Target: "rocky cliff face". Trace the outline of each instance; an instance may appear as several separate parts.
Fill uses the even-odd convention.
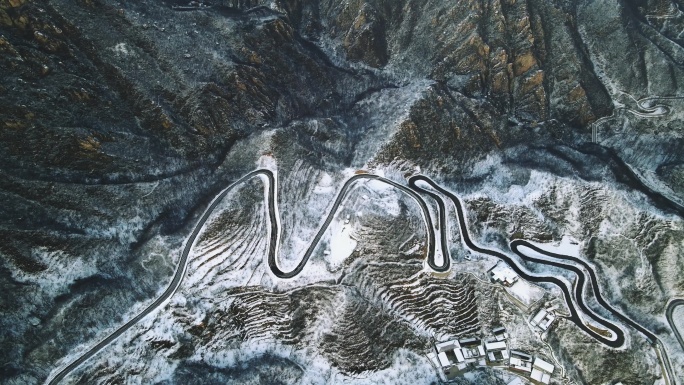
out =
[[[596,265],[610,299],[678,348],[661,319],[665,300],[684,293],[683,264],[684,166],[681,117],[684,104],[679,86],[684,80],[684,14],[677,0],[572,1],[546,0],[417,1],[181,0],[120,1],[112,0],[0,0],[0,329],[0,383],[37,385],[55,368],[128,319],[163,290],[173,276],[182,246],[201,212],[220,189],[271,158],[277,163],[285,263],[295,264],[350,169],[372,168],[398,179],[419,169],[467,198],[475,233],[483,243],[519,236],[546,242],[570,234],[583,241],[583,251]],[[346,210],[356,219],[356,248],[343,263],[317,250],[318,272],[293,283],[270,282],[264,262],[267,238],[260,183],[252,183],[225,207],[226,216],[213,231],[224,236],[220,256],[193,251],[198,272],[190,274],[180,296],[69,379],[73,383],[136,382],[191,383],[201,372],[209,376],[199,382],[317,382],[311,368],[325,368],[325,381],[374,380],[396,375],[397,381],[438,381],[422,353],[437,336],[456,336],[486,331],[495,315],[524,326],[524,314],[506,307],[496,290],[462,272],[445,281],[419,275],[425,240],[418,209],[408,198],[370,186],[358,191]],[[590,355],[569,344],[580,332],[560,327],[553,350],[574,382],[603,383],[621,373],[603,374],[590,368],[599,344],[588,340]],[[484,277],[479,261],[464,261],[465,250],[454,247],[454,260],[465,263],[459,269]],[[649,352],[637,383],[650,383],[660,375]],[[616,362],[638,362],[643,343],[636,342]],[[447,292],[452,302],[436,304],[436,292]],[[253,341],[265,338],[279,346],[269,350]],[[423,287],[407,297],[400,285]],[[479,380],[497,382],[488,371]],[[227,261],[245,260],[237,270]],[[546,349],[540,342],[526,342],[536,349]],[[595,127],[598,143],[589,143]],[[534,338],[521,332],[520,341]]]

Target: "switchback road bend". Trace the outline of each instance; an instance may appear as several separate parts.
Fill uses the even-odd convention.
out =
[[[417,175],[409,178],[409,185],[413,188],[421,188],[415,185],[417,181],[422,181],[451,200],[455,207],[463,240],[467,247],[475,251],[493,256],[503,260],[517,273],[524,278],[534,282],[548,282],[557,285],[562,291],[571,313],[570,320],[595,339],[610,347],[618,348],[624,344],[625,339],[623,330],[616,325],[600,317],[587,307],[583,299],[586,277],[585,272],[571,263],[546,260],[529,256],[520,251],[520,247],[526,247],[536,252],[555,259],[577,263],[589,272],[590,282],[598,303],[615,316],[641,333],[651,342],[659,356],[662,356],[661,361],[667,383],[672,384],[675,378],[670,362],[662,343],[653,333],[620,312],[607,303],[601,294],[595,271],[589,264],[579,258],[546,251],[524,240],[516,240],[510,243],[511,250],[524,261],[543,264],[573,271],[577,277],[577,282],[574,288],[574,299],[564,284],[555,277],[551,276],[530,275],[525,272],[506,254],[496,251],[482,248],[473,243],[468,233],[464,212],[459,198],[449,191],[442,188],[429,178],[421,175]],[[586,314],[613,333],[613,338],[606,338],[583,323],[573,304],[573,298],[585,314]],[[671,305],[668,309],[670,315],[675,306]]]
[[[427,241],[426,264],[435,272],[447,272],[450,268],[451,259],[449,253],[448,233],[446,207],[441,196],[417,185],[418,180],[426,183],[433,189],[451,200],[455,207],[463,243],[471,250],[498,258],[504,261],[518,274],[529,281],[552,283],[561,289],[571,314],[569,319],[588,334],[605,345],[616,348],[622,346],[625,340],[623,331],[616,325],[598,316],[587,307],[583,299],[583,295],[586,279],[585,272],[571,263],[551,261],[527,256],[518,247],[525,247],[553,258],[570,261],[581,265],[589,272],[590,282],[599,303],[616,317],[643,333],[654,343],[659,342],[654,335],[610,306],[601,296],[596,277],[592,268],[580,259],[544,251],[526,241],[516,240],[511,243],[511,249],[524,261],[540,263],[573,271],[577,275],[578,281],[572,294],[563,281],[553,276],[526,273],[510,256],[498,251],[481,248],[472,241],[469,235],[463,209],[459,199],[452,193],[442,188],[427,177],[420,175],[411,177],[408,182],[408,187],[377,175],[365,173],[354,175],[345,182],[338,193],[325,219],[297,265],[290,271],[283,271],[278,264],[278,256],[281,238],[280,218],[277,195],[277,180],[273,172],[267,169],[258,169],[243,176],[220,192],[211,202],[203,213],[186,241],[173,277],[167,289],[154,301],[142,311],[67,365],[57,371],[47,379],[46,384],[51,385],[57,384],[83,363],[95,355],[142,319],[165,303],[179,288],[186,271],[189,254],[204,225],[224,197],[237,186],[254,177],[259,176],[265,178],[270,229],[267,263],[272,273],[278,278],[287,279],[295,277],[303,270],[331,223],[353,184],[361,180],[373,180],[390,185],[413,199],[419,205],[426,229]],[[435,260],[435,235],[431,217],[427,204],[418,193],[427,195],[437,203],[442,253],[442,262],[439,266]],[[611,331],[611,338],[607,338],[593,330],[583,323],[575,307],[575,302],[587,316]]]
[[[202,228],[222,199],[237,186],[254,177],[261,176],[266,178],[266,183],[270,229],[270,237],[268,259],[268,265],[273,274],[278,278],[287,279],[295,277],[302,271],[333,219],[339,207],[353,184],[361,179],[376,180],[394,187],[406,194],[416,201],[421,209],[427,233],[427,265],[436,272],[447,272],[450,267],[450,258],[443,258],[442,265],[437,265],[435,261],[435,236],[429,211],[427,205],[420,195],[403,185],[377,175],[367,174],[357,174],[346,181],[337,196],[323,224],[319,229],[297,266],[289,271],[283,271],[278,265],[278,254],[281,230],[280,225],[280,217],[277,207],[277,182],[273,172],[267,169],[258,169],[243,176],[223,190],[213,199],[200,218],[186,242],[174,275],[167,289],[153,302],[137,315],[132,318],[80,356],[47,378],[46,384],[54,385],[60,382],[75,369],[98,353],[145,317],[165,303],[178,289],[186,272],[189,254]]]
[[[608,346],[616,348],[622,346],[625,340],[623,331],[616,325],[596,316],[585,304],[580,290],[580,296],[577,289],[574,296],[566,286],[558,277],[547,275],[529,274],[522,268],[509,256],[499,251],[483,248],[474,243],[471,239],[468,231],[463,208],[459,199],[449,191],[442,188],[430,179],[422,175],[418,175],[409,178],[409,186],[413,188],[419,188],[416,183],[419,181],[426,183],[433,189],[450,199],[455,207],[463,241],[468,248],[476,252],[492,256],[502,260],[508,264],[518,275],[529,281],[539,283],[552,283],[561,289],[571,314],[569,319],[588,334],[599,341]],[[607,338],[588,327],[582,320],[573,303],[577,303],[584,313],[590,316],[596,321],[611,331],[613,338]],[[559,267],[566,267],[563,264]]]
[[[681,332],[678,328],[678,325],[674,322],[673,318],[673,314],[676,308],[680,306],[684,307],[684,299],[677,298],[671,300],[668,304],[666,310],[666,317],[670,326],[678,341],[683,351],[684,351],[684,339]],[[682,323],[680,323],[679,327],[681,327]]]

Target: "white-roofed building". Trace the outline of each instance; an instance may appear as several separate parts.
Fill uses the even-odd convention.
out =
[[[551,325],[555,320],[557,316],[553,312],[553,308],[547,309],[541,309],[533,318],[530,322],[532,325],[538,327],[542,331],[546,331]]]
[[[510,358],[509,357],[508,351],[504,350],[499,350],[501,351],[497,351],[489,352],[487,353],[487,357],[490,362],[500,362]]]
[[[461,363],[465,361],[465,358],[461,349],[456,349],[453,351],[456,357],[458,363]]]
[[[486,356],[485,350],[482,345],[476,345],[478,346],[462,347],[460,350],[466,362],[473,363],[477,361],[481,358]]]
[[[450,341],[442,342],[435,345],[436,348],[438,352],[443,352],[460,348],[460,344],[459,344],[458,340],[452,340]]]
[[[516,357],[512,356],[511,356],[509,360],[509,363],[510,369],[530,374],[532,370],[532,364],[528,361],[524,361]]]
[[[510,286],[518,280],[519,276],[507,265],[502,261],[500,261],[489,271],[492,281],[495,282],[501,283],[505,286]]]
[[[441,352],[436,356],[438,356],[439,362],[441,366],[441,367],[445,368],[451,366],[451,364],[445,352]]]
[[[453,379],[462,372],[468,369],[468,363],[473,361],[467,361],[463,353],[467,350],[473,350],[477,351],[477,349],[463,349],[457,340],[452,340],[450,341],[442,342],[435,344],[436,355],[434,351],[428,354],[428,356],[433,362],[437,368],[441,368],[447,380]]]
[[[460,345],[465,347],[466,346],[470,346],[479,345],[481,342],[479,338],[474,337],[470,337],[468,338],[463,338],[459,340]]]
[[[537,325],[543,330],[547,330],[550,326],[555,320],[556,316],[552,313],[547,313],[546,317]]]
[[[550,382],[550,378],[555,368],[554,365],[536,356],[535,358],[530,376],[533,380],[543,384],[547,384]]]
[[[543,381],[543,375],[544,373],[537,369],[533,369],[530,375],[531,378],[536,381],[540,383],[544,382]]]
[[[510,353],[509,366],[511,370],[519,371],[526,374],[530,374],[532,370],[532,362],[533,358],[529,354],[516,350],[511,350]]]
[[[507,347],[506,342],[502,341],[496,341],[494,342],[485,342],[485,348],[487,352],[494,351],[505,350]]]
[[[532,324],[536,326],[537,325],[546,317],[547,313],[545,309],[541,309],[534,317],[531,322]]]
[[[505,341],[491,341],[489,342],[485,342],[484,346],[487,354],[488,361],[493,362],[500,362],[504,360],[510,358],[507,349],[507,345]]]
[[[508,334],[505,328],[506,327],[497,327],[492,330],[493,334],[494,334],[497,341],[503,341],[507,339],[508,338]]]
[[[514,357],[518,358],[523,361],[533,362],[533,357],[530,355],[524,352],[517,350],[511,350],[511,356]]]
[[[534,367],[544,371],[550,374],[552,374],[555,368],[554,365],[536,356],[533,365]]]

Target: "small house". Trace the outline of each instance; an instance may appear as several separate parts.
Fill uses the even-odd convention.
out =
[[[506,286],[511,286],[518,280],[519,276],[507,265],[504,262],[500,261],[489,271],[492,282],[500,283]]]
[[[530,322],[532,325],[537,327],[543,331],[548,330],[556,318],[555,313],[553,313],[553,307],[548,309],[541,309],[533,318]]]
[[[522,372],[529,375],[532,370],[532,362],[533,358],[529,354],[516,350],[511,350],[510,353],[509,366],[511,370]]]
[[[554,365],[536,356],[532,366],[532,370],[530,376],[531,378],[539,383],[546,384],[550,383],[550,377],[553,372],[555,368]]]

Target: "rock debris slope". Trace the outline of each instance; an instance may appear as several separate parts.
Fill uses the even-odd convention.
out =
[[[280,263],[284,269],[295,267],[345,180],[362,169],[404,184],[406,177],[421,171],[463,198],[474,242],[507,252],[509,240],[521,238],[551,246],[576,240],[576,252],[594,267],[605,299],[659,337],[677,378],[683,378],[684,354],[664,315],[669,299],[684,296],[684,156],[682,137],[684,62],[684,13],[678,0],[616,1],[513,0],[443,1],[152,0],[135,2],[108,0],[0,0],[0,384],[39,384],[152,302],[172,280],[184,243],[209,202],[231,182],[260,166],[277,172],[281,228]],[[447,226],[453,268],[449,274],[432,275],[424,267],[427,238],[419,207],[407,195],[373,180],[356,183],[301,275],[286,281],[270,275],[267,263],[269,221],[262,180],[252,179],[227,195],[202,229],[177,295],[63,380],[67,383],[438,383],[443,379],[424,354],[446,338],[489,335],[493,327],[507,325],[511,345],[553,360],[557,368],[551,382],[649,384],[666,380],[657,351],[637,332],[626,327],[627,343],[620,351],[607,348],[563,319],[541,337],[527,323],[534,310],[517,305],[501,286],[492,285],[486,272],[497,260],[466,250],[452,209]],[[455,380],[462,383],[506,383],[499,372],[486,368]],[[540,304],[565,305],[557,287],[542,285]],[[589,307],[614,321],[587,292]],[[530,272],[549,273],[543,265],[528,264]],[[428,199],[434,219],[438,207]]]

